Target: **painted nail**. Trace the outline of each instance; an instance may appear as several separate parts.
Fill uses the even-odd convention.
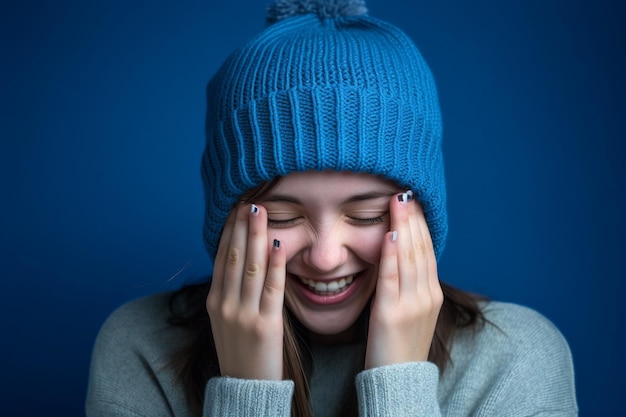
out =
[[[397,231],[394,230],[392,233],[391,238],[392,242],[395,242],[397,239]]]
[[[276,239],[275,240],[274,238],[273,243],[274,248],[278,249],[280,246],[280,241]]]
[[[413,199],[413,192],[410,190],[407,191],[399,195],[398,196],[398,200],[402,203],[407,203]]]
[[[259,212],[259,208],[254,204],[251,204],[250,211],[251,214],[257,216]]]

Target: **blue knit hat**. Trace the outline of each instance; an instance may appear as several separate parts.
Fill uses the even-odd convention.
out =
[[[223,226],[230,210],[243,193],[265,181],[297,171],[324,170],[363,172],[385,177],[414,192],[423,206],[438,259],[443,249],[447,232],[446,195],[441,147],[442,127],[436,88],[432,74],[417,48],[407,35],[391,24],[369,17],[363,1],[353,0],[278,0],[269,8],[267,28],[228,58],[207,85],[206,148],[201,162],[206,202],[204,238],[210,257],[214,259]]]

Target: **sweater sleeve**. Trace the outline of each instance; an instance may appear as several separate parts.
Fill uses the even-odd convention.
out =
[[[203,413],[204,417],[219,417],[223,416],[234,417],[289,417],[291,413],[291,404],[294,387],[293,381],[271,381],[249,380],[225,377],[217,377],[209,380],[206,387]]]
[[[356,383],[360,417],[393,417],[424,416],[435,417],[441,415],[437,397],[437,389],[439,377],[439,372],[437,366],[430,362],[413,362],[386,366],[370,369],[357,374]]]

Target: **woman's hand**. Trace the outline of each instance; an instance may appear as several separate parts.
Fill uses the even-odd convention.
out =
[[[443,294],[438,279],[436,261],[433,245],[421,205],[414,201],[412,193],[408,192],[393,197],[390,203],[391,231],[386,234],[382,247],[378,281],[371,310],[365,364],[366,369],[392,364],[427,360],[438,316],[443,300]]]
[[[282,316],[285,282],[285,251],[277,242],[268,250],[267,213],[262,206],[242,205],[231,213],[224,227],[214,265],[212,285],[206,303],[213,333],[221,374],[225,376],[248,379],[282,380],[283,376],[283,321]]]

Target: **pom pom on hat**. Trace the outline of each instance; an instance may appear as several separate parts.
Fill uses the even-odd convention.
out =
[[[269,24],[291,17],[300,15],[313,14],[321,18],[334,18],[342,16],[358,16],[367,14],[367,9],[364,0],[276,0],[273,5],[269,6],[266,19]]]

